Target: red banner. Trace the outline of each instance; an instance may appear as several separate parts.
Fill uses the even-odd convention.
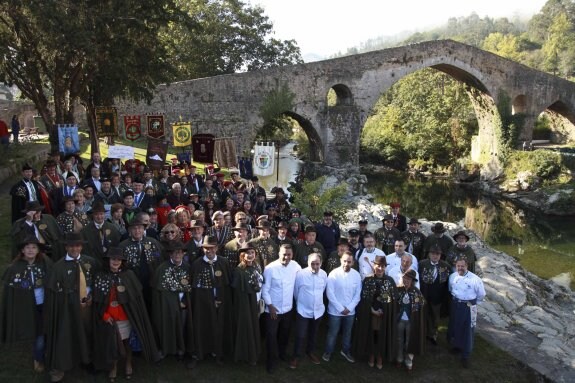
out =
[[[124,116],[124,134],[126,139],[131,141],[135,141],[142,137],[141,126],[141,118],[138,114],[137,116]]]
[[[147,133],[148,137],[159,139],[165,135],[164,122],[164,115],[147,115]]]

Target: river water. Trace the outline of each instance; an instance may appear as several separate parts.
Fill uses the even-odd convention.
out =
[[[573,218],[548,216],[521,209],[510,202],[492,199],[469,187],[458,185],[446,180],[411,177],[401,174],[368,174],[368,192],[374,196],[377,203],[388,204],[392,201],[400,201],[402,214],[420,219],[435,220],[459,223],[477,233],[487,244],[516,258],[526,269],[543,278],[548,279],[552,278],[561,284],[575,288],[575,240],[575,227]],[[285,188],[293,180],[302,162],[290,153],[294,144],[289,144],[280,150],[280,179],[276,182],[276,175],[260,178],[262,184],[267,191],[277,184]]]

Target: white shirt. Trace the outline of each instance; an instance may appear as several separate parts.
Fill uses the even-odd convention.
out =
[[[449,292],[457,299],[466,301],[470,300],[477,299],[477,302],[481,302],[486,295],[483,282],[477,275],[469,271],[467,271],[462,277],[456,272],[451,274],[449,278]]]
[[[343,316],[342,312],[347,308],[350,311],[348,315],[355,315],[355,309],[360,300],[361,294],[361,288],[362,284],[360,274],[354,269],[350,269],[350,272],[345,272],[342,266],[330,272],[327,281],[327,297],[329,301],[328,308],[328,314],[335,316]]]
[[[365,248],[362,250],[358,250],[355,255],[358,263],[359,272],[362,280],[367,276],[373,274],[374,272],[372,265],[374,261],[376,256],[385,256],[385,253],[381,250],[377,248],[374,248],[371,253]]]
[[[327,274],[324,270],[320,269],[317,273],[313,273],[311,267],[304,268],[297,273],[294,290],[294,297],[296,301],[297,312],[304,318],[309,318],[318,319],[324,314],[325,310],[323,299],[323,294],[327,285]]]
[[[285,266],[281,264],[280,258],[267,265],[264,271],[264,282],[262,288],[262,297],[266,305],[265,312],[269,312],[269,306],[272,305],[276,308],[278,314],[283,314],[288,312],[292,309],[296,276],[301,267],[297,262],[291,261]]]
[[[98,192],[101,190],[101,181],[99,179],[93,178],[92,177],[92,181]]]
[[[405,272],[401,270],[401,266],[397,266],[395,267],[386,269],[386,274],[392,278],[393,278],[397,286],[403,286],[403,282],[402,279],[403,275]],[[417,271],[418,270],[414,270],[416,274],[416,279],[418,279],[418,281],[414,283],[415,287],[420,290],[419,275]],[[414,269],[411,266],[410,269]]]
[[[390,269],[401,265],[401,256],[394,252],[386,256],[387,266]],[[410,255],[412,259],[412,264],[410,268],[411,268],[416,271],[418,271],[418,262],[417,258],[413,255],[407,252],[404,252],[404,254]]]

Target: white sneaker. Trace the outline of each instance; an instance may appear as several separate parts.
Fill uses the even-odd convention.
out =
[[[329,362],[331,357],[331,354],[326,352],[322,355],[322,359],[327,362]]]
[[[350,353],[345,353],[342,349],[340,353],[349,363],[355,363],[355,360]]]

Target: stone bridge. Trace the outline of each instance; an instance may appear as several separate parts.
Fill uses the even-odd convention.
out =
[[[429,67],[441,71],[466,84],[474,106],[479,124],[479,134],[473,138],[472,159],[482,165],[482,174],[489,179],[500,171],[499,157],[502,149],[501,115],[520,115],[522,124],[518,140],[530,140],[537,117],[545,111],[563,122],[559,134],[570,140],[575,138],[575,83],[533,69],[474,47],[449,40],[426,42],[322,61],[257,71],[192,80],[159,86],[150,105],[144,103],[134,104],[119,100],[116,104],[120,114],[143,114],[157,112],[165,112],[168,121],[186,120],[193,122],[193,133],[211,133],[219,137],[237,137],[239,153],[249,149],[263,120],[260,114],[262,104],[285,85],[294,96],[293,107],[283,112],[298,121],[310,140],[312,159],[336,167],[357,167],[359,163],[359,139],[365,122],[381,95],[400,79],[413,72]],[[335,104],[329,103],[327,95],[332,88],[337,97]]]

